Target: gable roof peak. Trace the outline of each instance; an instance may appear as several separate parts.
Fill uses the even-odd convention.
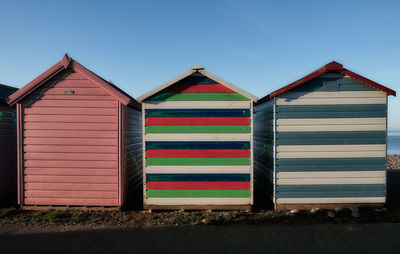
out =
[[[204,67],[200,65],[197,64],[193,66],[192,65],[191,70],[199,71],[197,70],[204,70]]]

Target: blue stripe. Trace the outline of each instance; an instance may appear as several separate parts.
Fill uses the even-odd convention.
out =
[[[354,79],[326,78],[322,79],[321,78],[317,79],[314,79],[300,86],[295,88],[291,91],[295,92],[308,91],[310,92],[315,91],[325,91],[323,84],[324,81],[333,81],[338,80],[339,88],[338,86],[338,91],[375,91],[377,90],[371,87],[366,85],[365,85],[358,81]]]
[[[145,113],[147,117],[250,117],[250,109],[146,109]]]
[[[328,184],[324,185],[278,185],[277,187],[277,191],[286,192],[315,192],[313,191],[320,192],[332,192],[339,191],[337,192],[352,191],[383,191],[387,190],[385,184]]]
[[[385,191],[367,191],[353,192],[349,191],[351,192],[277,192],[277,198],[333,198],[352,197],[385,197]]]
[[[386,111],[386,104],[355,104],[351,105],[291,105],[277,106],[277,112],[353,112],[376,111]]]
[[[219,83],[207,77],[203,76],[189,76],[181,80],[174,84],[184,85],[188,85],[203,84],[219,84]]]
[[[386,131],[367,131],[342,132],[338,132],[277,132],[277,144],[280,145],[327,145],[350,144],[386,144]]]
[[[201,141],[195,142],[172,142],[164,141],[166,142],[158,141],[156,142],[146,142],[146,149],[250,149],[250,142],[242,141],[224,141],[202,142]]]
[[[184,182],[189,181],[198,181],[219,182],[241,182],[245,181],[246,182],[250,181],[250,174],[146,174],[146,180],[147,182],[156,181],[180,181]]]

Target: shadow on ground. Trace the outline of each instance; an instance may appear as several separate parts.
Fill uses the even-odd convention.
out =
[[[201,226],[167,227],[136,229],[102,230],[9,235],[0,235],[0,246],[2,253],[120,253],[248,253],[311,253],[315,252],[324,253],[396,253],[400,245],[399,239],[400,235],[400,224],[353,224],[351,225],[248,225],[226,226]]]

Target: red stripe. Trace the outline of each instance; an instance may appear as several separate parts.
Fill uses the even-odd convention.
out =
[[[147,182],[146,185],[146,189],[162,189],[166,190],[179,189],[189,190],[191,189],[195,190],[208,189],[242,189],[242,190],[246,189],[250,189],[250,182]]]
[[[235,91],[223,85],[219,84],[192,84],[194,85],[186,84],[179,84],[168,87],[162,91],[164,92],[185,93],[235,93]]]
[[[250,117],[146,117],[145,124],[148,125],[250,125]]]
[[[245,157],[250,157],[250,149],[150,149],[146,151],[146,157],[159,157],[182,158],[202,158],[206,157],[215,158],[222,158]]]

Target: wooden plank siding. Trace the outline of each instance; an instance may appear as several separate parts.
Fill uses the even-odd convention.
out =
[[[364,84],[354,79],[337,74],[328,73],[297,87],[255,107],[255,130],[275,130],[274,135],[270,134],[268,139],[255,141],[255,147],[271,147],[271,151],[276,151],[262,165],[275,165],[274,176],[270,181],[274,185],[275,205],[334,204],[339,207],[341,203],[384,203],[386,195],[386,178],[387,94]],[[336,91],[327,91],[324,83],[338,84]],[[259,150],[255,149],[255,157]],[[271,139],[275,136],[275,142]],[[274,106],[276,111],[272,112]]]
[[[10,107],[6,102],[6,98],[11,94],[17,90],[16,88],[0,85],[0,180],[0,206],[6,206],[16,204],[17,188],[17,136],[16,113],[15,107]]]
[[[225,86],[199,73],[195,73],[179,81],[151,96],[143,101],[143,115],[145,119],[143,134],[145,154],[144,177],[144,204],[145,208],[157,207],[159,209],[184,206],[193,208],[197,207],[234,206],[249,206],[253,204],[252,179],[252,101],[244,96]]]

